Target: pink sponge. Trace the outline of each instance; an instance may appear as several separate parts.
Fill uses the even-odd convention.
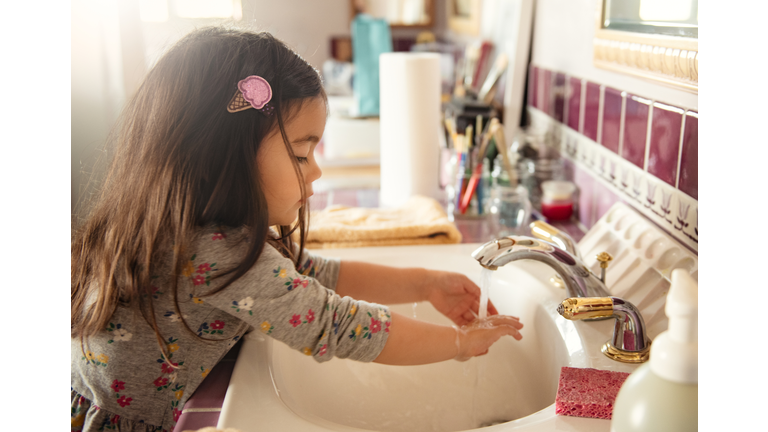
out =
[[[561,415],[607,419],[611,419],[613,406],[619,390],[629,373],[609,371],[587,368],[580,368],[562,367],[556,397],[556,414]]]

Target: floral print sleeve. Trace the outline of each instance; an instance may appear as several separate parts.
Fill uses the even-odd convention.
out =
[[[338,261],[319,259],[307,253],[303,255],[300,269],[271,246],[267,245],[253,268],[242,277],[223,290],[213,295],[201,297],[206,304],[222,310],[262,332],[321,362],[337,357],[367,362],[375,359],[384,347],[388,336],[390,321],[390,312],[386,306],[355,300],[349,297],[341,297],[322,284],[318,273],[325,273],[325,281],[336,282],[339,265]],[[188,276],[187,287],[212,288],[217,281],[199,278],[197,269],[208,270],[205,264],[227,262],[231,257],[223,256],[233,252],[215,246],[207,250],[199,249],[195,258],[195,271]],[[199,295],[192,292],[191,297]]]
[[[340,266],[340,260],[333,258],[326,258],[315,255],[305,249],[302,254],[299,268],[297,268],[298,273],[317,279],[324,287],[335,290]],[[299,246],[295,244],[294,253],[298,253]]]

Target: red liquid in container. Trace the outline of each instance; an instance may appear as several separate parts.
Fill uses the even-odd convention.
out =
[[[549,219],[554,220],[561,220],[568,219],[571,217],[573,210],[573,202],[549,202],[542,201],[541,206],[542,215]]]

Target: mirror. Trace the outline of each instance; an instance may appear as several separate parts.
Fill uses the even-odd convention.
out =
[[[603,28],[639,33],[658,34],[691,38],[698,38],[698,0],[677,0],[673,1],[663,0],[604,0]]]
[[[434,0],[352,0],[352,12],[353,16],[359,13],[365,13],[377,18],[385,19],[392,28],[427,28],[432,27],[434,19]]]
[[[602,0],[598,14],[594,45],[594,63],[597,67],[630,74],[648,79],[696,93],[698,92],[698,0]]]

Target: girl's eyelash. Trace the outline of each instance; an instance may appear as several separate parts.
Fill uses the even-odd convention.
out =
[[[303,164],[308,162],[308,158],[306,157],[298,157],[296,158],[298,162]]]

